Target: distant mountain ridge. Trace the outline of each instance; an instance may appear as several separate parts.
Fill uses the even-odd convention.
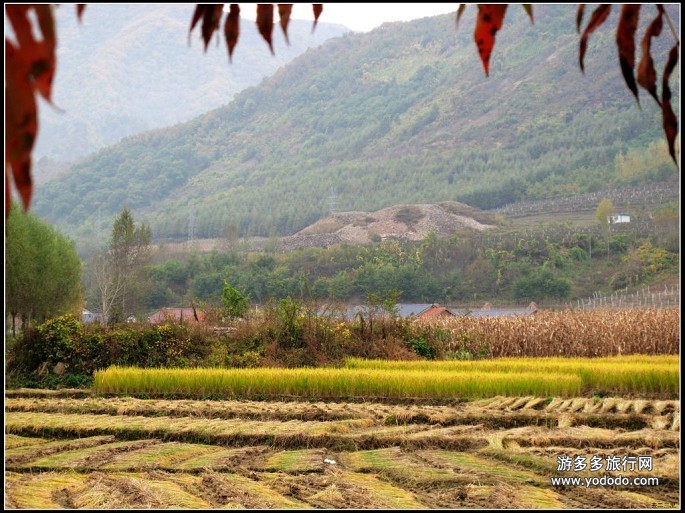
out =
[[[255,85],[310,47],[318,46],[328,39],[349,32],[345,27],[320,21],[312,34],[312,21],[292,20],[289,27],[291,45],[286,45],[279,26],[275,26],[273,41],[276,55],[271,55],[267,44],[257,32],[255,21],[241,19],[241,34],[230,66],[224,41],[217,47],[213,43],[205,54],[197,26],[189,43],[188,32],[195,4],[88,4],[79,24],[73,5],[63,5],[55,9],[58,35],[58,67],[53,86],[53,100],[63,113],[41,104],[41,124],[34,155],[37,161],[49,156],[41,165],[49,168],[50,160],[73,161],[103,147],[118,142],[121,138],[147,130],[183,122],[229,102],[241,90]]]
[[[241,236],[290,235],[326,216],[333,196],[339,211],[373,211],[394,205],[458,201],[485,210],[521,200],[576,194],[642,181],[640,173],[618,173],[617,158],[629,151],[641,152],[663,140],[660,112],[654,102],[644,97],[640,109],[623,81],[616,53],[614,23],[595,33],[587,51],[585,76],[578,69],[578,37],[573,6],[536,4],[534,26],[521,8],[509,10],[491,59],[490,78],[485,78],[468,25],[468,9],[456,31],[452,14],[384,25],[374,31],[335,38],[297,58],[257,86],[243,91],[228,105],[179,125],[132,136],[77,163],[68,173],[36,191],[34,211],[81,241],[109,231],[113,217],[127,205],[139,219],[149,222],[156,238],[185,240],[192,225],[196,238],[220,237],[228,225],[236,225]],[[665,180],[678,172],[667,158],[650,161],[649,179]],[[655,61],[662,62],[670,41],[663,39],[654,42]],[[679,71],[672,78],[676,110],[679,106]]]

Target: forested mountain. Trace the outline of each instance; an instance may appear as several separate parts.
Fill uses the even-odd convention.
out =
[[[659,107],[643,91],[640,109],[621,76],[615,41],[616,12],[591,38],[585,61],[585,75],[579,69],[574,5],[535,5],[535,25],[517,5],[510,8],[492,54],[489,78],[485,77],[473,40],[472,25],[475,8],[467,9],[457,30],[453,14],[385,25],[371,32],[337,37],[297,58],[258,86],[243,91],[229,104],[186,123],[133,136],[76,164],[66,176],[36,189],[34,211],[82,241],[107,232],[113,218],[125,205],[150,224],[155,238],[186,238],[191,227],[198,238],[219,236],[229,224],[237,225],[242,235],[290,234],[327,215],[333,199],[336,211],[371,211],[395,204],[459,201],[485,210],[523,199],[578,193],[646,180],[664,180],[678,172],[661,146],[663,137]],[[652,55],[661,64],[672,42],[666,33],[654,41]],[[671,85],[676,97],[674,108],[679,110],[679,71],[677,67]],[[231,70],[253,66],[250,62],[235,63]],[[645,6],[642,25],[653,16]],[[223,54],[223,48],[210,48],[208,53]],[[198,58],[198,70],[206,64]]]
[[[190,45],[187,36],[195,4],[93,4],[87,6],[80,24],[72,5],[64,5],[55,10],[58,29],[58,68],[54,83],[54,103],[65,112],[56,111],[45,104],[41,109],[42,120],[35,152],[38,168],[54,168],[52,161],[72,161],[132,134],[185,121],[227,103],[241,90],[258,83],[307,49],[349,31],[344,26],[321,22],[312,34],[312,21],[292,20],[290,26],[290,47],[286,43],[279,27],[274,32],[275,57],[271,55],[267,44],[258,33],[254,20],[242,19],[239,43],[234,52],[233,65],[229,66],[225,43],[218,49],[212,44],[205,56],[198,26],[193,32]]]

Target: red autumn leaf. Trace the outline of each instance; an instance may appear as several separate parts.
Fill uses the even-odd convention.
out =
[[[662,29],[663,23],[662,19],[664,10],[660,9],[658,15],[650,24],[642,40],[641,46],[642,50],[642,57],[638,67],[637,79],[637,83],[649,92],[661,107],[661,102],[658,97],[656,83],[657,77],[656,72],[651,54],[651,39],[660,35]]]
[[[56,45],[55,29],[51,5],[38,4],[22,5],[6,5],[6,13],[14,31],[17,42],[16,46],[6,38],[5,43],[5,83],[6,91],[5,138],[6,185],[10,183],[9,174],[11,170],[14,184],[24,204],[24,208],[28,209],[32,194],[31,163],[31,154],[38,130],[37,109],[35,94],[36,90],[50,102],[52,81],[56,63],[55,51]],[[34,31],[28,14],[32,8],[35,13],[38,25]],[[41,36],[39,40],[34,39],[34,32]]]
[[[456,19],[456,23],[457,27],[458,27],[460,19],[464,11],[465,11],[466,5],[465,3],[460,3],[458,8],[457,10]]]
[[[205,46],[205,52],[215,30],[217,30],[219,26],[221,17],[223,10],[223,4],[206,5],[202,26],[202,35]]]
[[[6,12],[14,30],[18,45],[15,54],[15,59],[22,61],[27,67],[27,72],[36,88],[45,99],[50,101],[52,80],[54,75],[56,58],[55,53],[56,42],[51,5],[6,5]],[[42,39],[38,41],[34,39],[31,23],[28,16],[31,9],[35,11],[39,24]]]
[[[208,45],[211,40],[212,35],[219,25],[223,8],[223,4],[197,4],[191,21],[191,25],[189,31],[189,44],[190,42],[190,36],[194,28],[201,18],[202,20],[202,37],[205,44],[205,52],[207,49]]]
[[[189,38],[190,34],[199,20],[203,18],[205,9],[209,6],[204,4],[197,4],[191,21],[191,25],[189,31]]]
[[[323,10],[323,4],[312,4],[314,17],[314,24],[313,22],[312,32],[314,32],[316,25],[321,14]]]
[[[618,59],[621,65],[621,71],[628,87],[632,92],[639,104],[640,100],[637,91],[637,84],[635,80],[635,33],[640,15],[640,4],[623,4],[621,11],[621,16],[618,22],[618,27],[616,31],[616,45],[618,48]]]
[[[629,88],[633,93],[639,104],[639,96],[634,72],[635,64],[635,33],[636,33],[641,5],[639,4],[624,4],[622,8],[620,17],[617,29],[616,40],[619,53],[619,60],[623,76]]]
[[[587,42],[589,37],[607,18],[610,12],[611,6],[610,4],[601,4],[592,14],[589,22],[580,40],[580,47],[579,58],[581,71],[584,72],[584,58],[587,48]]]
[[[495,41],[495,35],[501,28],[505,13],[507,8],[507,4],[478,4],[478,13],[474,37],[485,70],[486,76],[489,76],[489,60]]]
[[[273,4],[258,4],[257,7],[256,22],[260,33],[268,44],[272,55],[274,54],[272,42],[273,20]]]
[[[56,37],[51,5],[40,4],[35,6],[38,21],[42,34],[44,40],[40,43],[36,42],[36,54],[41,56],[32,62],[31,73],[34,79],[36,88],[39,92],[46,100],[51,101],[51,88],[56,66]]]
[[[37,109],[33,86],[30,81],[29,68],[29,62],[22,57],[20,47],[16,47],[6,38],[5,43],[5,75],[6,97],[12,101],[6,101],[5,118],[5,149],[6,173],[11,170],[15,186],[22,199],[25,209],[29,208],[32,192],[32,182],[30,173],[31,165],[31,153],[37,133]]]
[[[580,33],[580,28],[582,24],[582,20],[584,15],[585,5],[586,4],[579,4],[576,15],[576,20],[577,32]]]
[[[225,22],[224,29],[225,38],[227,43],[229,58],[230,63],[232,60],[232,54],[237,43],[239,36],[240,8],[238,4],[230,4],[230,9]]]
[[[533,9],[532,4],[522,4],[524,9],[528,15],[531,20],[531,23],[534,23]]]
[[[28,18],[28,11],[31,7],[31,5],[21,4],[5,5],[5,11],[14,31],[15,36],[17,40],[19,48],[32,45],[33,40],[30,22]]]
[[[293,4],[278,4],[278,8],[281,27],[288,45],[290,44],[287,32],[287,28],[289,23],[291,13]]]
[[[670,51],[668,59],[662,79],[662,109],[663,127],[667,138],[669,149],[669,153],[677,166],[675,152],[675,139],[677,135],[678,127],[678,122],[671,106],[671,92],[668,81],[673,70],[678,60],[678,42]]]
[[[82,20],[82,16],[86,6],[86,4],[77,4],[76,7],[77,12],[77,16],[80,23]]]

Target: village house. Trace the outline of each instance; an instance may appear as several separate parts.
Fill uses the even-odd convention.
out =
[[[86,309],[82,310],[81,320],[85,325],[90,323],[97,322],[103,323],[103,317],[101,313],[94,313]]]
[[[527,308],[493,308],[490,302],[484,304],[482,308],[467,311],[467,315],[474,317],[489,317],[512,316],[531,315],[537,312],[538,308],[534,302],[531,302]]]
[[[166,322],[188,322],[192,323],[197,322],[202,322],[204,319],[204,312],[191,308],[167,308],[165,307],[147,318],[148,322],[152,324],[158,324]]]
[[[426,304],[396,304],[397,317],[406,318],[412,317],[417,318],[427,318],[450,317],[455,314],[445,307],[435,304],[424,303]],[[368,316],[372,309],[370,307],[362,305],[356,305],[348,308],[345,314],[345,318],[350,320],[354,319],[357,314],[364,316]]]

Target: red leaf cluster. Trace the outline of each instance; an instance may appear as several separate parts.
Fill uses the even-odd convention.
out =
[[[6,105],[5,114],[6,216],[11,208],[11,194],[9,172],[26,210],[28,208],[32,197],[31,154],[38,130],[36,94],[40,94],[50,103],[52,83],[56,67],[56,38],[52,6],[43,4],[7,4],[5,8],[6,15],[13,29],[16,41],[5,38],[5,83]],[[38,25],[35,31],[40,35],[40,39],[34,38],[34,28],[30,16],[32,10]],[[83,6],[77,6],[77,12],[83,12]]]
[[[621,70],[627,85],[639,103],[638,84],[652,96],[662,109],[663,128],[667,139],[670,155],[677,166],[677,161],[675,153],[675,140],[678,130],[678,122],[670,102],[671,92],[668,81],[673,70],[678,60],[678,52],[679,42],[676,37],[676,43],[669,53],[669,57],[665,67],[662,79],[662,96],[659,100],[656,82],[657,77],[653,59],[650,53],[651,49],[651,40],[661,34],[664,16],[668,18],[662,4],[655,4],[657,15],[648,27],[641,42],[642,56],[637,69],[637,81],[635,77],[635,40],[641,6],[637,4],[623,4],[617,28],[616,39]],[[602,4],[594,10],[580,41],[580,68],[584,71],[583,61],[589,36],[610,16],[611,4]],[[580,32],[585,4],[580,4],[577,13],[577,27]]]
[[[495,36],[502,26],[503,20],[508,4],[478,4],[478,12],[474,36],[475,41],[485,70],[486,76],[489,76],[489,60],[495,41]]]
[[[214,32],[219,27],[223,11],[223,4],[197,4],[191,22],[189,33],[189,37],[198,22],[202,19],[202,37],[206,50]],[[239,4],[231,4],[224,25],[224,34],[228,49],[229,61],[230,62],[240,34],[240,9]],[[274,53],[272,39],[274,12],[274,4],[257,4],[255,20],[260,33],[269,46],[271,53]],[[276,4],[278,8],[279,19],[281,28],[285,36],[286,41],[289,45],[288,28],[293,4]],[[314,16],[313,30],[315,29],[317,21],[323,10],[323,4],[312,4]]]

